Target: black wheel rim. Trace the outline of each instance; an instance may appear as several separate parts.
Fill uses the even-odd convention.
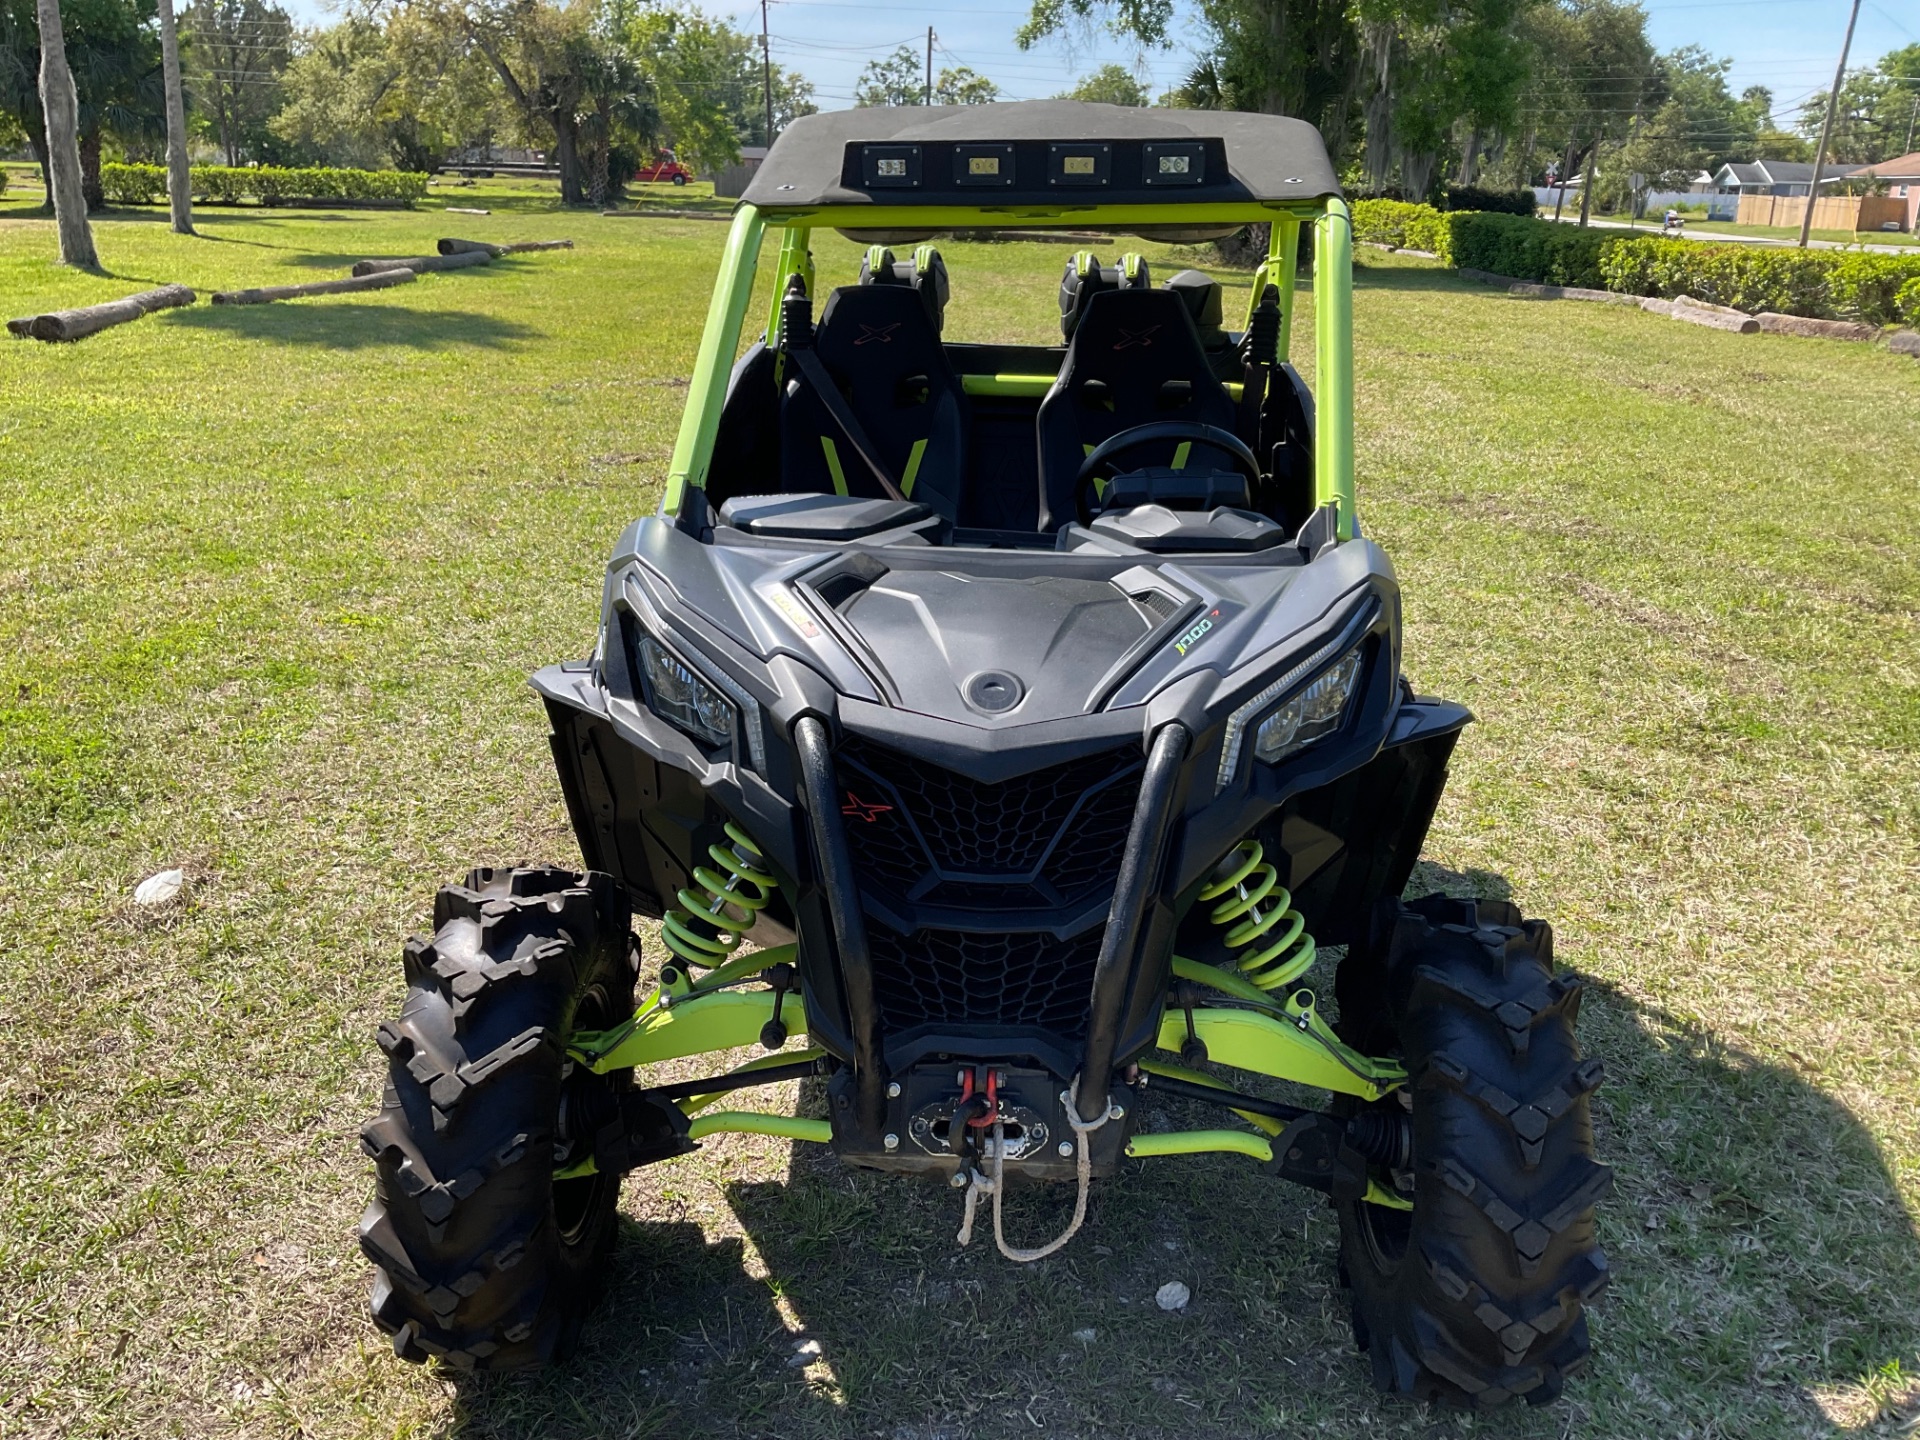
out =
[[[587,1236],[606,1201],[609,1190],[617,1192],[621,1176],[596,1173],[582,1177],[554,1181],[552,1191],[553,1217],[561,1245],[575,1247]],[[571,1109],[597,1113],[603,1108],[618,1107],[617,1084],[613,1076],[593,1076],[577,1067],[566,1081]],[[574,1014],[574,1031],[606,1029],[610,1022],[612,1006],[603,986],[596,984],[583,996]],[[602,1093],[590,1097],[582,1092],[598,1089]]]

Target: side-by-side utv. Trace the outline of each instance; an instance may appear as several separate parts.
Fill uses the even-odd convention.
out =
[[[1554,968],[1550,928],[1503,902],[1402,898],[1469,712],[1417,693],[1402,672],[1400,591],[1387,556],[1361,533],[1354,502],[1350,219],[1319,134],[1276,116],[1037,102],[977,107],[856,110],[798,120],[770,151],[733,218],[660,510],[616,542],[591,657],[539,671],[558,773],[587,869],[479,869],[436,899],[433,937],[406,945],[407,1002],[380,1034],[391,1083],[364,1135],[378,1187],[361,1229],[377,1320],[404,1358],[501,1369],[556,1359],[575,1338],[611,1242],[621,1174],[742,1131],[828,1145],[849,1165],[940,1179],[1014,1260],[1050,1254],[1084,1223],[1089,1186],[1133,1158],[1222,1155],[1323,1193],[1337,1211],[1355,1335],[1383,1389],[1463,1404],[1552,1400],[1589,1350],[1584,1307],[1608,1282],[1592,1214],[1611,1177],[1593,1158],[1588,1097],[1601,1075],[1573,1038],[1580,983]],[[975,344],[947,332],[948,299],[969,285],[935,243],[955,230],[1066,230],[1194,243],[1265,225],[1267,254],[1230,329],[1221,285],[1197,269],[1156,277],[1140,256],[1064,241],[1058,345]],[[999,1222],[1005,1188],[1032,1179],[1078,1187],[1071,1227],[1049,1246],[1015,1250]],[[820,1076],[824,1115],[731,1109],[735,1091]],[[1154,1096],[1218,1107],[1219,1128],[1150,1133],[1137,1123]],[[818,294],[813,245],[861,245],[858,282]],[[667,957],[637,999],[640,916],[656,918]],[[1314,1109],[1251,1092],[1246,1075],[1294,1081],[1326,1095]],[[1316,337],[1313,392],[1289,360],[1300,305]],[[743,343],[758,272],[770,299]],[[1311,289],[1295,271],[1311,231]]]

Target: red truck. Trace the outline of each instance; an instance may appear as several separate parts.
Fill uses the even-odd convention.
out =
[[[692,172],[667,153],[662,151],[653,161],[641,164],[633,178],[638,183],[671,183],[677,186],[685,186],[693,177]]]

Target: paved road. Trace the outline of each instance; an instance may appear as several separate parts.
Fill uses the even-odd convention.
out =
[[[1778,247],[1792,247],[1795,241],[1768,237],[1703,231],[1699,232],[1683,231],[1682,238],[1695,241],[1741,243]],[[1810,238],[1809,248],[1859,250],[1902,256],[1920,256],[1920,246],[1876,243],[1852,244]],[[1591,219],[1589,225],[1596,228],[1629,229],[1651,235],[1659,235],[1660,227],[1652,223],[1631,225],[1621,222]],[[1561,223],[1578,224],[1577,206],[1575,212],[1561,216]],[[1551,219],[1551,214],[1541,217]]]

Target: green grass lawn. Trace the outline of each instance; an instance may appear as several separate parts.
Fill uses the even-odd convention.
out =
[[[401,1000],[400,942],[469,863],[575,857],[527,671],[591,647],[602,564],[620,527],[655,505],[724,230],[714,223],[569,215],[484,183],[494,215],[205,211],[195,240],[150,214],[96,225],[109,280],[60,271],[49,224],[0,199],[0,292],[8,316],[179,279],[200,289],[335,275],[360,256],[419,253],[441,234],[579,243],[385,292],[265,307],[172,311],[67,347],[0,344],[0,1434],[26,1436],[1183,1436],[1776,1437],[1899,1431],[1920,1400],[1920,366],[1872,347],[1708,331],[1613,307],[1520,300],[1369,251],[1357,301],[1361,516],[1405,583],[1411,676],[1475,709],[1417,884],[1513,896],[1557,925],[1561,960],[1590,978],[1582,1032],[1611,1072],[1594,1113],[1620,1187],[1602,1214],[1617,1283],[1593,1319],[1597,1359],[1555,1408],[1470,1419],[1380,1401],[1348,1339],[1329,1212],[1229,1157],[1138,1163],[1098,1190],[1088,1228],[1063,1255],[1027,1270],[955,1244],[952,1192],[843,1172],[824,1156],[738,1136],[631,1178],[609,1300],[568,1371],[477,1382],[399,1364],[367,1321],[353,1227],[370,1189],[356,1135],[382,1084],[372,1030]],[[1045,335],[1066,244],[951,244],[954,336]],[[1010,1206],[1016,1244],[1056,1232],[1071,1197],[1044,1194]],[[180,903],[147,913],[129,901],[141,877],[178,864],[191,879]],[[1161,1314],[1150,1298],[1170,1278],[1194,1289],[1185,1314]],[[834,240],[829,275],[850,276],[858,250]],[[818,1109],[789,1085],[757,1098]]]

